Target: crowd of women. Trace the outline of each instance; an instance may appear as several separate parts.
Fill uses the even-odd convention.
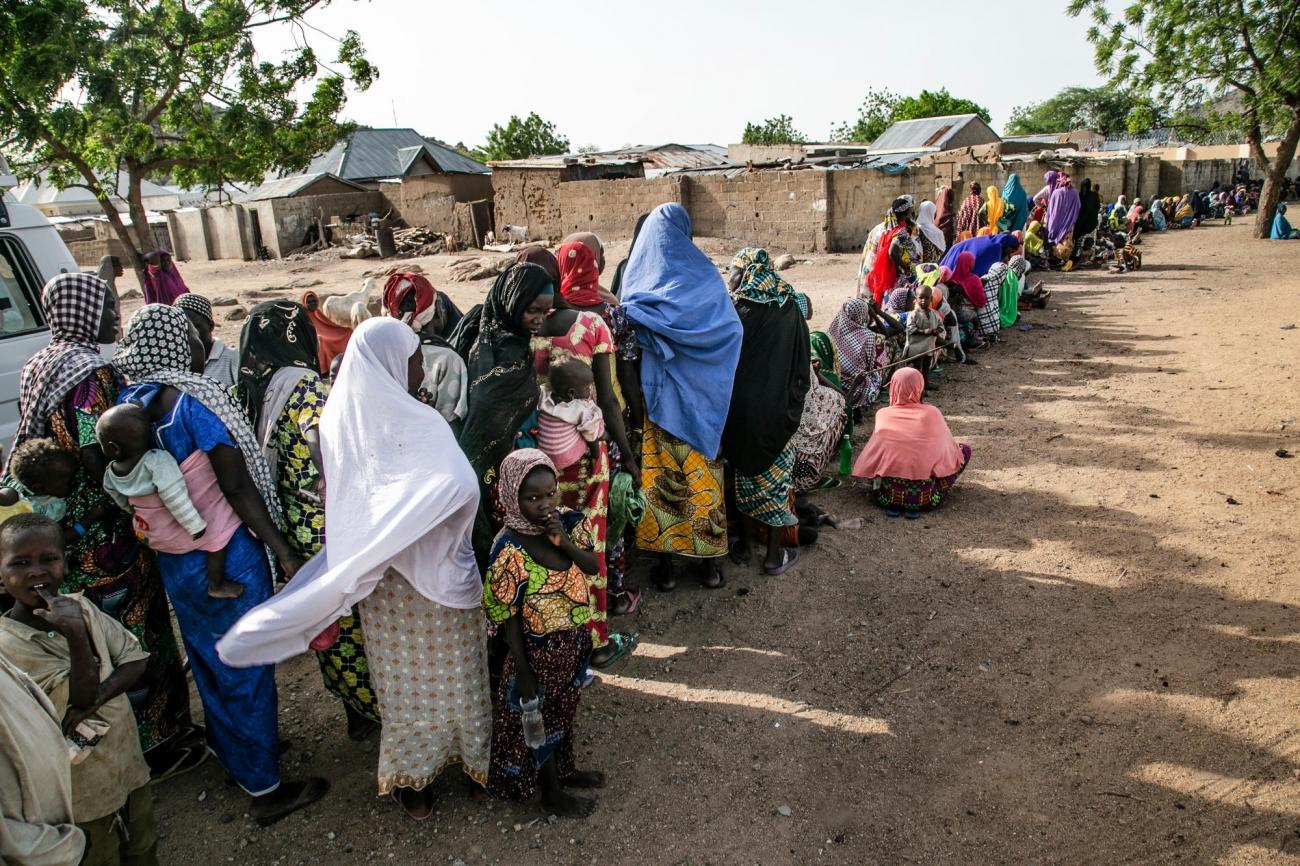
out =
[[[60,275],[43,290],[52,342],[23,369],[18,433],[6,480],[26,501],[67,527],[67,592],[78,592],[131,630],[148,654],[148,673],[130,696],[143,750],[156,780],[194,768],[210,752],[251,798],[255,820],[270,824],[324,796],[325,779],[281,780],[274,663],[314,651],[325,689],[339,699],[350,738],[380,737],[378,788],[418,820],[433,812],[432,782],[452,763],[493,796],[524,802],[537,792],[553,814],[585,816],[594,802],[573,792],[603,786],[605,775],[575,766],[573,725],[580,696],[595,674],[635,652],[636,635],[618,626],[637,613],[644,594],[629,578],[634,556],[661,592],[689,576],[710,590],[725,586],[728,565],[783,575],[834,518],[810,495],[856,475],[888,515],[912,517],[941,503],[972,457],[924,394],[941,386],[944,365],[968,363],[1050,294],[1028,279],[1033,267],[1070,267],[1107,218],[1134,219],[1121,198],[1108,216],[1093,185],[1054,170],[1032,197],[1013,173],[1002,190],[972,187],[958,208],[948,187],[916,207],[910,195],[897,198],[866,241],[857,289],[824,331],[809,331],[811,301],[778,273],[765,249],[742,248],[722,273],[693,242],[690,219],[681,205],[664,204],[638,221],[629,253],[606,288],[604,246],[592,233],[570,236],[555,252],[530,246],[496,279],[482,304],[463,314],[420,273],[398,272],[383,287],[384,314],[351,330],[323,316],[315,293],[257,305],[244,325],[237,356],[213,336],[212,308],[163,261],[152,278],[170,287],[129,319],[110,363],[98,351],[119,333],[116,294],[107,281],[90,275]],[[107,489],[102,416],[118,403],[139,407],[153,450],[176,461],[199,513],[222,505],[234,527],[218,560],[198,543],[163,542],[161,510],[132,495],[124,508]],[[204,727],[190,721],[183,657],[202,701]]]

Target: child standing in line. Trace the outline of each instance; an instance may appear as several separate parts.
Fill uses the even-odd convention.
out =
[[[538,445],[551,459],[557,470],[563,470],[579,461],[585,452],[589,452],[594,460],[598,457],[599,445],[605,434],[605,426],[602,411],[593,398],[594,378],[592,368],[575,360],[550,367],[548,374],[548,384],[541,388],[538,410]]]
[[[15,516],[0,526],[0,580],[15,604],[0,620],[0,655],[35,681],[61,716],[72,767],[73,819],[86,836],[86,853],[81,866],[153,866],[158,863],[149,770],[142,753],[131,707],[126,694],[144,674],[148,655],[127,629],[79,595],[58,595],[65,571],[63,535],[57,523],[39,514]]]
[[[917,291],[913,308],[907,319],[906,327],[907,341],[903,356],[908,359],[909,365],[919,370],[924,375],[926,387],[930,388],[930,373],[935,361],[935,352],[938,342],[944,335],[943,321],[938,312],[932,309],[932,291],[929,285],[921,285]]]
[[[493,542],[484,590],[484,606],[489,622],[502,631],[509,651],[498,685],[487,791],[494,796],[521,802],[529,800],[540,785],[543,804],[551,813],[569,817],[587,817],[593,809],[595,801],[571,795],[562,789],[604,787],[604,773],[575,769],[573,727],[591,649],[591,637],[585,625],[591,614],[587,575],[598,574],[600,561],[593,551],[595,530],[581,513],[559,506],[556,470],[549,458],[538,449],[520,449],[509,454],[499,467],[498,499],[505,512],[504,527]]]
[[[198,550],[206,551],[207,593],[211,598],[234,599],[244,594],[244,585],[225,578],[225,550],[240,522],[223,496],[207,497],[210,521],[201,515],[192,499],[183,470],[168,452],[152,447],[152,428],[144,408],[133,404],[120,404],[104,412],[96,423],[96,434],[104,454],[110,461],[103,478],[104,489],[120,507],[133,511],[136,531],[148,540],[153,549],[167,553],[186,553]]]

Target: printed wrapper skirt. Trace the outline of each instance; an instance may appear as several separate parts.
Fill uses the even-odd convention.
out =
[[[961,444],[960,447],[965,457],[962,467],[955,473],[947,477],[915,480],[887,477],[874,479],[871,497],[882,507],[910,511],[922,511],[937,508],[941,503],[946,493],[957,481],[969,462],[972,450],[968,444]]]
[[[573,728],[591,648],[589,631],[580,628],[546,634],[541,640],[529,637],[524,640],[529,664],[537,680],[542,698],[541,710],[546,738],[540,749],[529,749],[524,738],[521,713],[514,694],[516,667],[513,655],[508,655],[498,684],[492,736],[491,765],[487,789],[495,797],[521,802],[530,799],[535,792],[540,768],[553,756],[560,780],[574,774]]]
[[[727,553],[727,529],[722,466],[718,461],[708,459],[679,439],[651,422],[646,423],[642,447],[642,488],[647,500],[647,510],[637,527],[636,547],[642,550],[705,558],[719,557]]]

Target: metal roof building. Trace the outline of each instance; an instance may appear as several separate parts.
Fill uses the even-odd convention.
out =
[[[327,152],[313,160],[305,174],[328,173],[354,183],[372,183],[391,178],[399,178],[422,173],[465,174],[491,174],[488,167],[408,128],[367,129],[357,129],[350,137],[339,142]]]
[[[272,180],[264,183],[236,200],[240,203],[245,203],[309,195],[315,195],[366,190],[360,184],[354,183],[327,172],[298,175]]]
[[[975,113],[900,121],[894,123],[871,144],[870,150],[874,155],[884,151],[896,151],[935,152],[969,146],[1000,142],[999,136]]]

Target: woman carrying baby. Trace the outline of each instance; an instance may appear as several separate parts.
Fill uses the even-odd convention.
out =
[[[208,592],[206,556],[201,552],[158,553],[158,562],[180,628],[207,724],[208,745],[237,783],[253,798],[251,815],[265,826],[322,797],[329,787],[322,778],[281,785],[278,764],[277,700],[273,666],[233,669],[219,659],[214,643],[246,612],[270,597],[273,585],[269,552],[286,575],[292,575],[302,562],[281,531],[281,511],[271,473],[248,419],[218,384],[200,374],[204,359],[200,338],[182,311],[161,305],[147,305],[132,317],[113,362],[133,383],[120,394],[120,401],[141,406],[152,428],[153,444],[190,469],[199,485],[212,472],[219,490],[241,522],[226,548],[225,579],[244,586],[240,597],[232,599],[213,598]]]

